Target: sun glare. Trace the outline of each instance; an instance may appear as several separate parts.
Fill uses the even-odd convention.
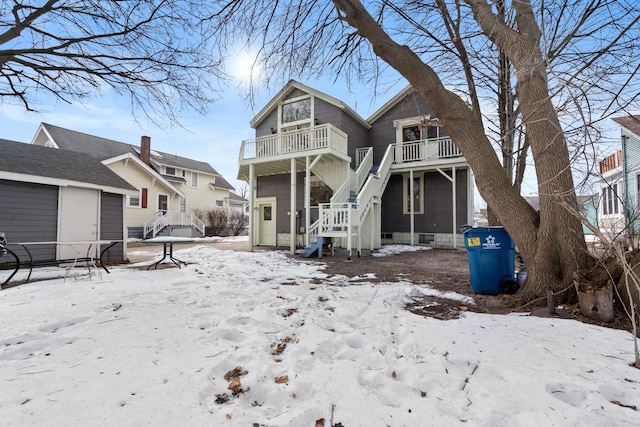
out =
[[[232,77],[237,81],[243,83],[249,83],[252,79],[254,80],[258,78],[260,69],[256,61],[255,55],[250,52],[244,51],[234,57],[231,64]]]

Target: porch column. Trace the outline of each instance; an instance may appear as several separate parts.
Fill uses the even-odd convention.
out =
[[[296,169],[296,159],[292,157],[291,162],[291,186],[290,209],[290,250],[292,254],[295,254],[296,248],[296,204],[297,200],[296,195],[296,186],[297,182],[296,177],[297,172]]]
[[[310,205],[310,160],[309,156],[306,156],[305,161],[305,168],[306,166],[305,175],[305,237],[305,246],[308,246],[310,243],[309,229],[311,224],[310,215],[311,208]]]
[[[256,191],[257,185],[255,181],[255,165],[250,163],[249,168],[249,218],[248,231],[249,229],[248,237],[249,251],[253,251],[254,243],[254,234],[257,230],[255,228],[256,220],[255,216],[256,212],[254,209],[256,209],[255,204]]]
[[[456,184],[456,169],[454,165],[452,168],[452,206],[453,216],[452,220],[453,228],[452,233],[453,243],[453,247],[456,248],[457,246],[457,240],[456,236],[457,226],[456,220],[457,216],[457,202],[456,197],[457,193]]]
[[[410,213],[410,222],[411,244],[413,247],[414,243],[415,220],[414,215],[414,177],[413,170],[411,168],[409,178],[409,184],[410,206],[409,205]]]

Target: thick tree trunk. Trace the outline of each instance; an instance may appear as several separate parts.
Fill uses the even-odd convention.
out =
[[[519,294],[521,300],[526,301],[546,295],[546,287],[560,289],[572,283],[572,272],[585,266],[588,258],[579,217],[573,215],[573,208],[577,213],[577,201],[572,179],[567,146],[548,92],[545,67],[540,54],[538,33],[522,35],[497,22],[489,22],[498,33],[501,29],[508,32],[502,46],[520,73],[516,90],[532,149],[539,185],[540,215],[515,191],[485,133],[480,111],[474,111],[458,96],[445,88],[435,72],[407,47],[396,44],[357,0],[332,0],[345,20],[358,30],[359,34],[370,41],[376,54],[404,76],[432,108],[446,130],[462,151],[474,172],[479,192],[492,208],[516,244],[528,267],[527,281]],[[495,18],[488,4],[482,0],[466,0],[475,8]],[[521,39],[532,38],[534,43],[521,43]],[[527,55],[522,54],[516,49],[531,50]],[[475,17],[482,26],[484,17]],[[519,22],[519,27],[527,26]]]

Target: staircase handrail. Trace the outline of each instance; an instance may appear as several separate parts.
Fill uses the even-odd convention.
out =
[[[375,197],[381,197],[388,182],[391,172],[391,166],[393,163],[394,151],[392,146],[388,146],[376,174],[369,174],[366,182],[358,194],[356,201],[358,212],[356,217],[358,221],[357,227],[362,223],[372,204]]]
[[[153,237],[155,237],[155,231],[156,227],[155,226],[158,219],[165,215],[165,212],[161,211],[157,211],[159,212],[154,213],[154,215],[143,224],[143,238],[146,238],[149,233],[153,232],[152,238]]]
[[[204,222],[199,218],[198,218],[196,214],[192,212],[191,215],[191,225],[199,231],[202,235],[203,237],[205,234],[205,229],[206,227]]]
[[[360,160],[360,164],[356,170],[356,175],[355,190],[359,191],[370,173],[373,165],[373,148],[369,147],[364,157]]]
[[[347,178],[339,188],[334,193],[330,199],[330,203],[343,203],[348,201],[350,194],[350,180]]]

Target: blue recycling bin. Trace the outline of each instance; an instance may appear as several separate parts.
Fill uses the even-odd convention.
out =
[[[462,232],[464,236],[465,246],[468,251],[469,264],[472,289],[474,293],[485,294],[513,293],[518,288],[515,279],[515,244],[503,227],[463,227]]]

